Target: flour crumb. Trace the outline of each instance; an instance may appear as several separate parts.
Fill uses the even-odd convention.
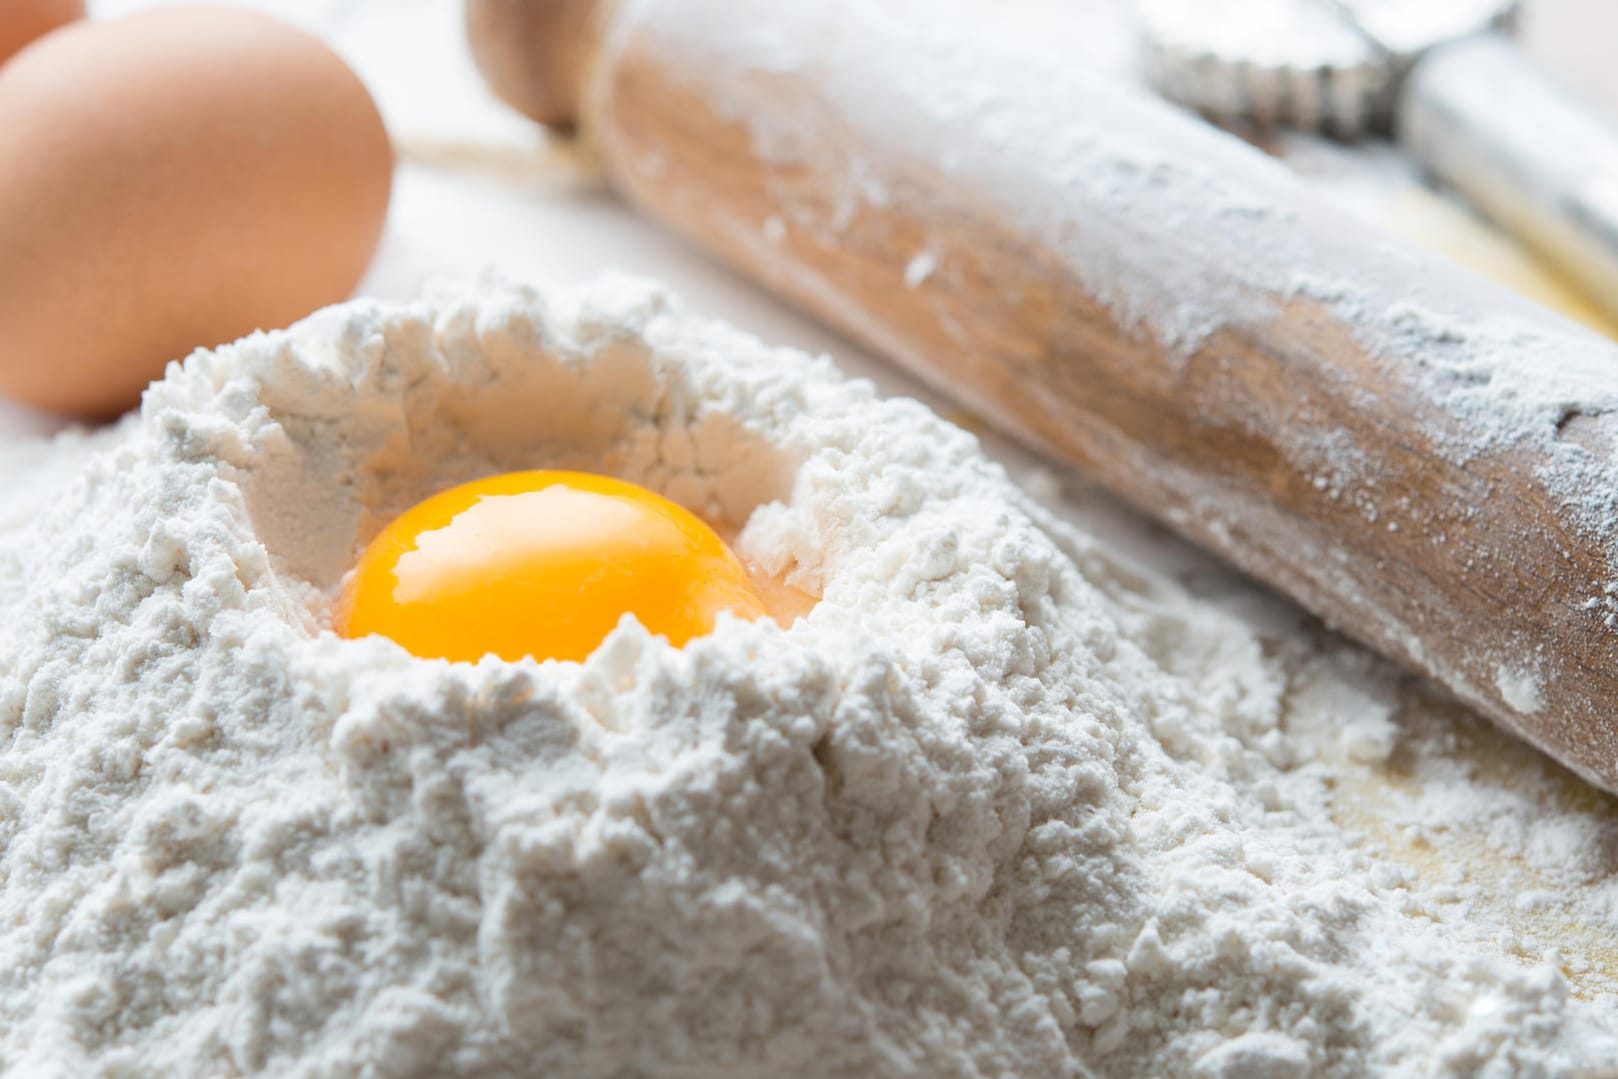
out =
[[[1504,665],[1497,665],[1495,676],[1495,684],[1502,697],[1509,706],[1525,714],[1535,714],[1544,707],[1543,689],[1538,675],[1532,670],[1511,668]]]
[[[928,250],[924,250],[915,255],[907,262],[904,273],[904,279],[906,286],[913,289],[919,287],[929,279],[936,271],[938,262],[936,254]]]

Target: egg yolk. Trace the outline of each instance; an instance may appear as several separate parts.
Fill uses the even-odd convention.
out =
[[[767,613],[739,560],[705,522],[670,500],[626,481],[579,472],[529,471],[490,477],[450,489],[421,502],[388,525],[364,551],[337,604],[335,630],[349,639],[380,633],[419,657],[474,661],[489,653],[510,661],[520,658],[583,660],[629,612],[648,630],[679,646],[712,630],[718,612],[726,609],[747,620]]]

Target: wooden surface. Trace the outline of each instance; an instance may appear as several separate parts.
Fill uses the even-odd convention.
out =
[[[1612,573],[1612,553],[1534,479],[1541,463],[1530,449],[1486,447],[1462,416],[1446,413],[1327,306],[1296,297],[1267,322],[1231,319],[1187,354],[1166,347],[1094,293],[1094,271],[1019,222],[1013,201],[1051,195],[1036,188],[997,195],[963,188],[938,162],[905,157],[861,135],[856,115],[823,98],[816,64],[830,72],[835,54],[776,70],[762,64],[741,91],[730,85],[723,101],[691,49],[678,0],[651,0],[583,20],[575,3],[534,4],[518,35],[549,35],[544,52],[586,58],[486,74],[529,83],[502,96],[554,102],[583,97],[583,123],[615,185],[634,203],[753,277],[962,399],[1016,435],[1083,469],[1140,508],[1301,602],[1329,623],[1425,675],[1599,785],[1618,790],[1618,638],[1584,602]],[[1297,466],[1297,431],[1339,432],[1358,448],[1383,504],[1407,507],[1397,520],[1371,515]],[[1379,239],[1341,235],[1304,252],[1301,261],[1323,276],[1359,273]],[[1209,135],[1170,110],[1142,103],[1134,136],[1197,153]],[[1543,706],[1526,712],[1507,699],[1500,676],[1529,664],[1543,689]],[[1388,263],[1377,285],[1385,296],[1432,292],[1426,271]],[[818,133],[785,154],[763,155],[755,135],[760,126]],[[1611,417],[1571,417],[1566,434],[1592,447],[1614,436]],[[888,197],[850,207],[842,197],[854,162]],[[1080,230],[1113,207],[1072,203],[1063,224]],[[1203,268],[1237,294],[1251,287],[1214,261]],[[1124,272],[1150,277],[1154,268],[1133,251]],[[925,249],[937,270],[917,276],[912,258]],[[584,92],[557,83],[586,71]],[[841,2],[823,5],[826,20],[837,20]],[[1085,104],[1066,100],[1067,117]]]

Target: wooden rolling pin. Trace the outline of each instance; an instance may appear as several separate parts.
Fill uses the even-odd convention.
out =
[[[640,208],[1057,459],[1076,465],[1140,508],[1294,598],[1334,626],[1436,681],[1595,784],[1618,792],[1618,349],[1598,336],[1463,272],[1414,253],[1316,201],[1295,177],[1254,149],[1138,92],[1086,76],[1070,50],[971,3],[841,0],[468,0],[468,34],[480,67],[502,98],[547,125],[581,128],[617,189]]]

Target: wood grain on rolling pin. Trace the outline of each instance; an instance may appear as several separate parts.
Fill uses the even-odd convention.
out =
[[[1618,408],[1618,348],[1462,272],[1412,254],[1316,202],[1282,166],[1166,106],[1065,69],[1062,52],[1028,40],[1006,49],[991,31],[950,30],[927,4],[759,0],[742,17],[723,0],[632,0],[620,4],[471,2],[472,36],[505,35],[502,65],[484,68],[503,96],[552,124],[575,111],[617,188],[652,215],[994,419],[1002,428],[1087,471],[1141,508],[1295,598],[1333,625],[1420,671],[1597,784],[1618,791],[1618,633],[1604,619],[1618,527],[1601,515],[1618,485],[1609,397]],[[1509,376],[1478,326],[1510,326],[1526,364],[1552,357],[1584,372],[1600,400],[1589,411],[1487,409],[1489,382]]]

